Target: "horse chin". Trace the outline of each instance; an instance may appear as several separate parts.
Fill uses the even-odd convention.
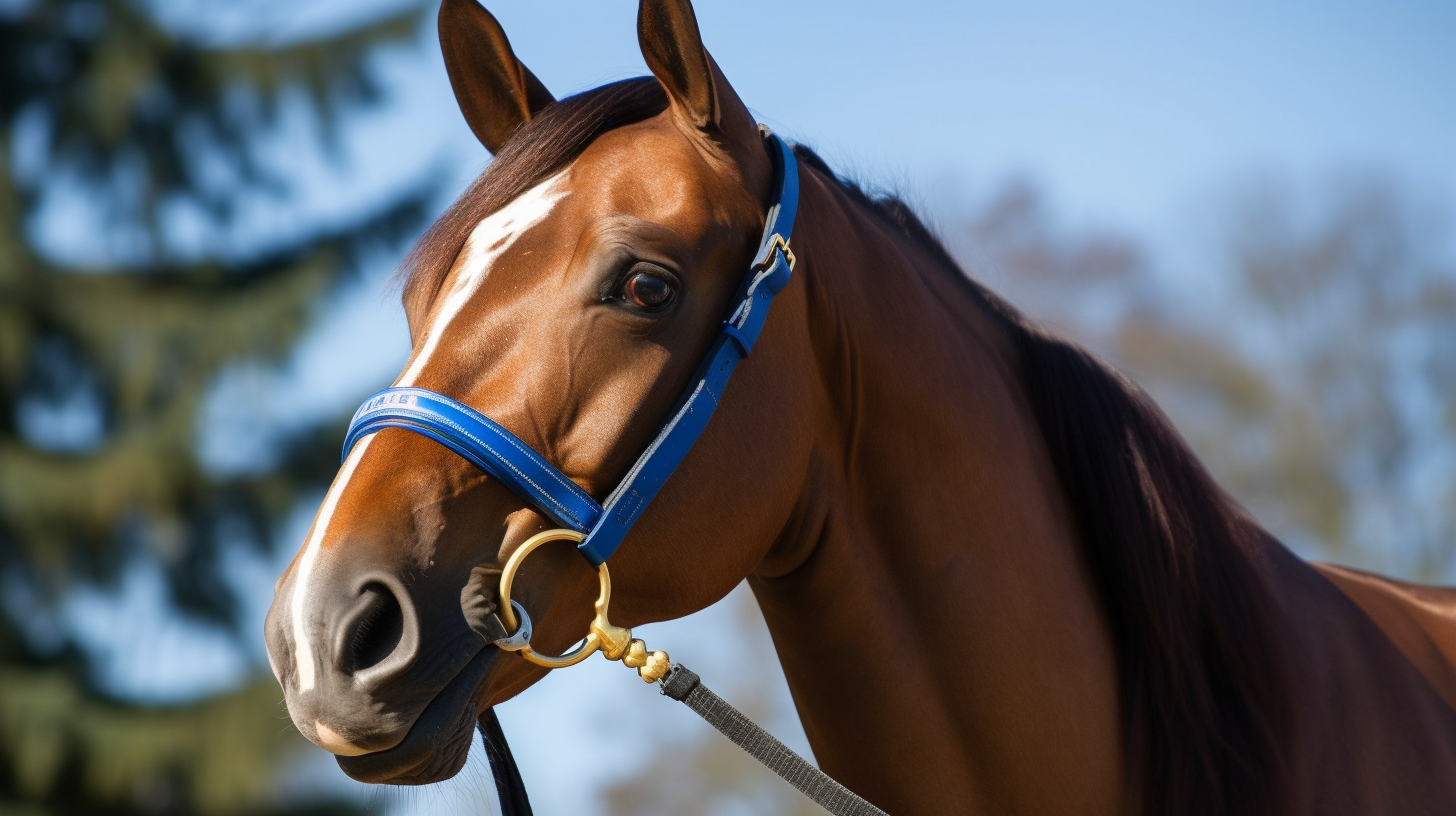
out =
[[[499,650],[492,646],[480,650],[429,703],[401,742],[390,749],[354,756],[335,756],[340,768],[353,779],[367,783],[401,785],[421,785],[434,783],[453,777],[465,764],[476,726],[478,691]]]

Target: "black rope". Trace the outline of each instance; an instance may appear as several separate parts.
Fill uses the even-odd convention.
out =
[[[502,816],[532,816],[532,811],[524,784],[496,714],[492,708],[488,708],[479,718],[478,724],[493,776]]]
[[[804,759],[703,685],[698,675],[678,663],[661,682],[661,693],[685,704],[758,761],[835,816],[888,816],[884,812],[852,792]]]

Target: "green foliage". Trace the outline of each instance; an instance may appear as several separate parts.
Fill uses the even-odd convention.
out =
[[[292,431],[245,473],[215,473],[198,453],[199,411],[208,392],[231,365],[277,363],[287,356],[322,304],[373,250],[391,249],[417,227],[426,205],[427,183],[327,226],[306,225],[285,240],[250,240],[236,227],[239,201],[269,197],[286,206],[291,187],[264,147],[290,110],[306,111],[315,123],[319,149],[330,150],[349,114],[382,98],[370,61],[381,48],[408,43],[418,29],[422,9],[416,1],[376,19],[288,42],[206,40],[169,29],[156,16],[166,5],[119,0],[49,0],[0,6],[0,315],[0,586],[27,586],[40,604],[54,608],[76,586],[109,585],[136,558],[161,566],[177,610],[234,627],[239,609],[220,566],[227,546],[271,544],[272,532],[302,491],[323,486],[336,466],[337,419]],[[270,784],[280,761],[303,743],[283,717],[271,677],[196,703],[159,710],[104,697],[70,636],[37,637],[34,622],[45,610],[0,605],[0,813],[274,813]],[[37,226],[64,193],[78,193],[103,227],[76,246],[45,246]],[[180,249],[177,224],[182,215],[229,239],[213,252]],[[259,3],[258,11],[277,13],[285,7]],[[238,629],[254,638],[256,621]],[[324,803],[307,812],[338,810]]]
[[[138,708],[97,699],[62,669],[29,670],[11,667],[0,669],[0,751],[12,773],[8,792],[25,801],[45,803],[51,813],[140,812],[175,809],[177,802],[190,802],[200,814],[237,813],[239,803],[264,801],[278,752],[298,748],[302,741],[286,720],[275,683],[268,677],[192,706],[170,709]]]
[[[6,81],[0,87],[0,116],[11,127],[20,115],[40,116],[48,125],[48,171],[65,173],[95,187],[115,186],[119,174],[135,187],[124,198],[133,215],[155,227],[159,204],[168,199],[189,198],[223,212],[237,198],[231,185],[208,182],[208,163],[224,162],[243,181],[263,181],[263,168],[257,161],[256,138],[261,128],[275,124],[280,108],[290,94],[302,93],[327,126],[341,111],[378,99],[378,88],[365,63],[376,47],[410,37],[419,14],[415,7],[345,32],[313,40],[279,45],[249,43],[210,45],[169,32],[133,0],[49,0],[25,4],[10,18],[0,18],[0,68]]]

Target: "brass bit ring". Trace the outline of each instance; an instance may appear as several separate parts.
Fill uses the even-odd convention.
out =
[[[599,650],[610,660],[619,660],[630,667],[635,668],[646,682],[654,682],[666,674],[671,667],[667,655],[662,652],[648,652],[641,640],[632,639],[630,630],[611,624],[607,616],[611,593],[610,572],[605,564],[598,565],[599,593],[594,605],[595,613],[587,635],[576,648],[560,656],[545,655],[535,651],[529,644],[530,634],[522,630],[522,620],[516,615],[516,602],[510,597],[514,579],[525,559],[540,546],[553,541],[564,540],[579,543],[586,537],[581,533],[566,529],[555,529],[533,535],[512,553],[502,570],[500,582],[500,616],[507,629],[513,633],[503,640],[528,661],[552,670],[577,664]]]

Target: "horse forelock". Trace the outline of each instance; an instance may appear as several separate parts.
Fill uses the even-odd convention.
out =
[[[1129,784],[1136,812],[1192,814],[1275,814],[1285,812],[1292,785],[1287,761],[1294,735],[1292,670],[1288,664],[1286,622],[1267,575],[1264,547],[1269,538],[1215,482],[1158,407],[1142,390],[1088,351],[1039,327],[1007,302],[969,277],[907,204],[896,196],[875,197],[835,174],[811,149],[795,147],[801,161],[820,173],[881,222],[886,232],[965,284],[963,290],[1006,334],[1019,356],[1020,378],[1077,526],[1079,538],[1110,621],[1117,656]]]
[[[484,171],[421,237],[402,262],[397,277],[408,314],[414,319],[437,292],[472,232],[480,222],[570,164],[602,133],[659,115],[667,108],[667,95],[654,77],[641,77],[612,83],[553,102],[517,130]]]

